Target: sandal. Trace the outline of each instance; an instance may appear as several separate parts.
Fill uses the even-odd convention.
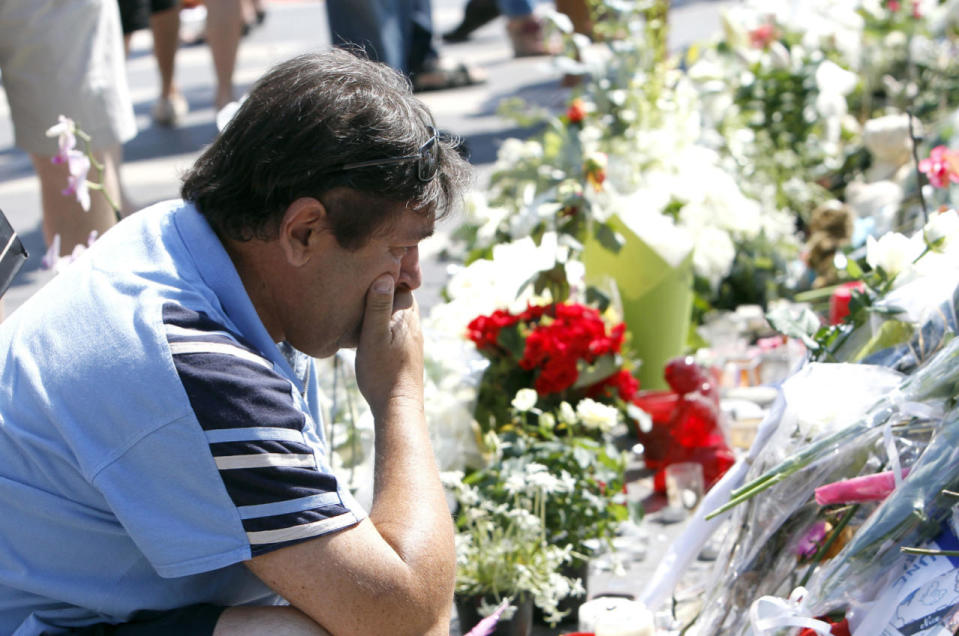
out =
[[[464,87],[484,83],[487,79],[485,74],[482,70],[464,63],[445,59],[430,61],[423,69],[412,74],[412,83],[414,92],[422,92]]]
[[[525,57],[549,55],[555,55],[559,53],[559,46],[547,39],[541,20],[532,14],[509,19],[507,23],[507,31],[513,47],[515,57]]]

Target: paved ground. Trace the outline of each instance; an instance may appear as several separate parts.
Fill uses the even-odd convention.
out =
[[[499,144],[506,138],[529,134],[495,115],[497,105],[504,97],[519,96],[538,106],[561,110],[569,98],[569,90],[560,86],[560,73],[547,58],[513,59],[506,35],[503,17],[478,30],[469,42],[442,47],[445,54],[484,67],[490,79],[485,85],[420,95],[433,111],[440,127],[466,139],[476,173],[475,188],[484,187]],[[212,63],[206,46],[182,47],[177,57],[177,81],[191,104],[191,111],[177,129],[154,128],[148,114],[156,94],[157,81],[149,33],[141,32],[135,37],[127,71],[136,109],[140,135],[125,145],[124,183],[131,200],[139,206],[178,195],[178,176],[215,136]],[[12,145],[13,136],[5,98],[0,100],[0,205],[32,255],[4,298],[7,314],[25,301],[51,274],[39,268],[44,249],[40,227],[39,193],[28,157]],[[330,46],[323,2],[304,0],[267,0],[268,16],[264,25],[242,40],[235,79],[241,93],[271,65],[298,53]],[[655,562],[679,528],[675,525],[663,525],[652,518],[648,524],[648,557],[631,565],[628,577],[614,577],[602,571],[593,576],[591,596],[604,591],[638,595]],[[711,35],[719,26],[719,8],[735,0],[673,0],[671,46],[675,50]],[[450,223],[424,246],[424,288],[418,297],[425,311],[436,301],[445,279],[445,266],[436,257]],[[465,0],[433,0],[435,25],[439,34],[457,24]],[[537,629],[536,634],[556,633]]]

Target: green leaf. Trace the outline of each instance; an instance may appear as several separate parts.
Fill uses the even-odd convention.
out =
[[[621,362],[616,355],[608,354],[598,358],[594,364],[580,370],[579,374],[572,388],[577,389],[587,387],[597,383],[609,377],[618,371],[621,366]]]
[[[609,224],[603,223],[597,223],[594,231],[594,235],[597,241],[605,248],[615,253],[619,252],[625,244],[625,238],[613,229]]]
[[[519,334],[519,329],[517,325],[511,325],[500,330],[497,341],[502,347],[508,351],[518,360],[523,356],[525,347],[525,339]]]
[[[902,321],[894,320],[890,320],[883,323],[862,349],[852,358],[851,362],[858,362],[874,353],[893,346],[906,342],[913,337],[914,327],[910,324]]]
[[[609,295],[605,293],[597,287],[591,285],[587,287],[585,295],[587,303],[592,306],[598,307],[597,308],[600,313],[606,312],[611,302]]]
[[[540,222],[534,227],[530,233],[530,237],[538,248],[541,244],[542,240],[547,228],[545,222]]]
[[[815,351],[820,349],[820,344],[813,337],[822,326],[820,319],[812,310],[806,307],[801,308],[798,312],[789,307],[781,307],[767,313],[766,317],[773,329],[784,335],[800,339],[809,349]]]
[[[862,278],[864,274],[863,270],[855,259],[849,258],[851,259],[847,259],[846,271],[852,278],[857,280]]]

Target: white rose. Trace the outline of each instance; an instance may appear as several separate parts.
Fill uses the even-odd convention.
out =
[[[537,393],[534,389],[524,388],[518,391],[511,402],[512,406],[518,411],[522,412],[526,412],[532,409],[536,404],[538,397]]]
[[[955,210],[950,210],[933,215],[923,229],[923,236],[930,249],[939,252],[949,252],[959,244],[959,213]]]
[[[919,255],[918,244],[902,234],[894,232],[889,232],[877,240],[871,236],[867,237],[866,254],[867,263],[873,268],[880,268],[892,279],[908,269]]]
[[[577,403],[576,412],[583,424],[587,429],[598,430],[606,432],[614,428],[618,420],[618,416],[619,412],[616,408],[600,403],[588,398],[586,398]]]
[[[577,420],[576,413],[570,404],[564,401],[560,404],[559,411],[559,418],[562,423],[569,425],[575,424]]]

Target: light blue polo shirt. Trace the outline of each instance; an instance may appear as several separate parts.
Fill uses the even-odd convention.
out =
[[[171,200],[126,218],[0,325],[0,634],[33,634],[105,621],[122,623],[139,610],[163,610],[203,602],[225,605],[272,604],[277,598],[241,562],[262,553],[354,525],[366,514],[332,474],[319,414],[316,379],[311,360],[286,346],[274,344],[261,322],[223,245],[191,204]]]

